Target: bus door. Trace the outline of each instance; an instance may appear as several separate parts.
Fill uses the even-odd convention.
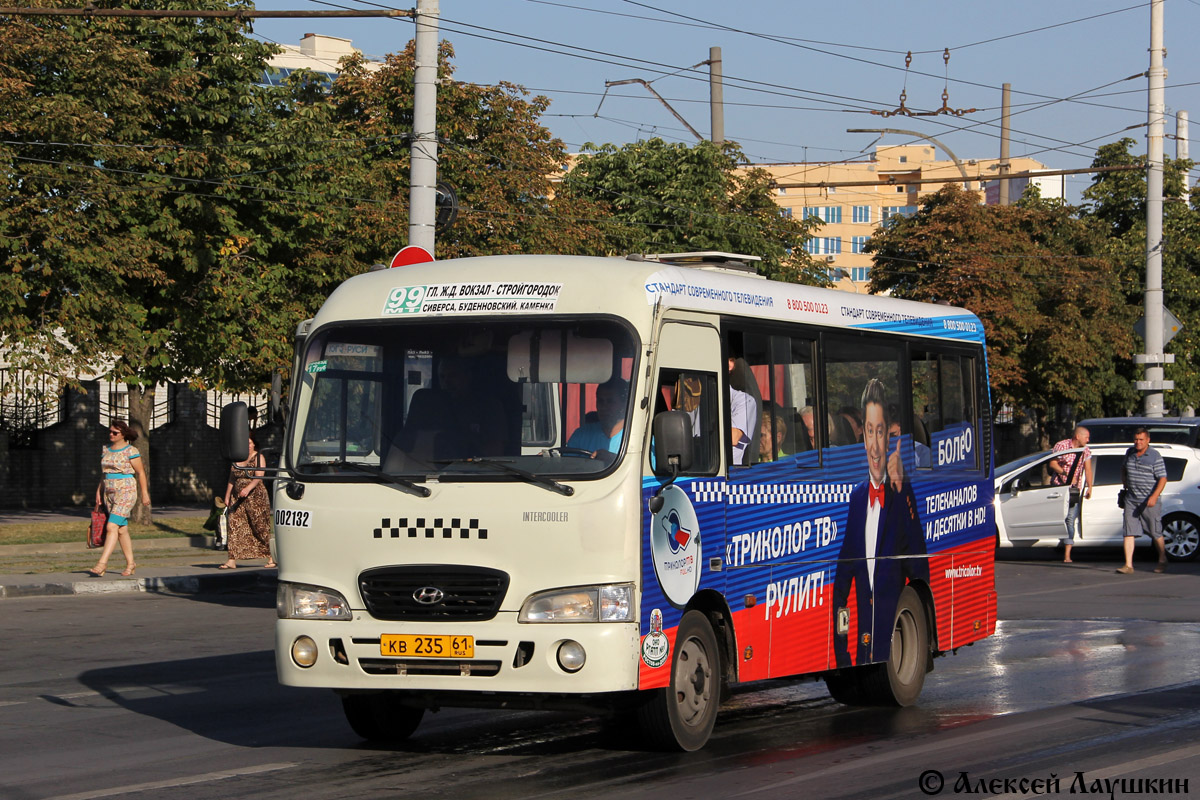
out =
[[[728,391],[723,394],[731,427],[748,426],[751,430],[751,444],[739,459],[736,452],[729,459],[726,510],[729,562],[728,597],[742,600],[744,624],[738,627],[769,642],[769,647],[739,648],[741,680],[782,676],[824,669],[830,635],[830,616],[827,593],[833,579],[829,553],[835,546],[835,530],[828,505],[835,499],[820,485],[820,448],[823,432],[815,424],[814,339],[798,331],[764,332],[732,328],[725,331]],[[742,407],[752,405],[753,422]],[[734,448],[732,433],[728,445]]]
[[[692,418],[693,450],[692,465],[663,490],[671,475],[655,465],[652,436],[648,435],[642,486],[642,594],[639,609],[643,643],[640,668],[640,688],[649,689],[668,685],[674,633],[687,605],[699,591],[725,592],[726,573],[723,569],[725,544],[724,515],[724,482],[720,475],[721,408],[719,399],[720,341],[714,327],[702,322],[667,321],[660,330],[649,404],[652,417],[666,411],[683,410]],[[662,505],[656,513],[649,512],[649,500],[661,489]]]

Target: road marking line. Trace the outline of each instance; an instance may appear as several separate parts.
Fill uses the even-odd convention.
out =
[[[1105,769],[1095,771],[1081,770],[1075,770],[1083,773],[1088,784],[1092,781],[1120,776],[1146,768],[1151,768],[1195,757],[1200,751],[1200,744],[1192,744],[1175,750],[1116,765]],[[1050,795],[1007,794],[992,796],[986,800],[1031,800],[1038,797],[1046,797]],[[1074,773],[1072,773],[1072,783],[1074,779]]]
[[[92,800],[135,792],[171,788],[287,769],[297,766],[296,762],[266,764],[230,770],[226,770],[179,778],[122,786],[48,798],[48,800]]]

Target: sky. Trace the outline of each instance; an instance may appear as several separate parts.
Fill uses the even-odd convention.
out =
[[[605,81],[644,79],[702,136],[710,136],[708,70],[709,47],[720,46],[724,73],[724,130],[754,164],[861,160],[873,147],[878,134],[846,133],[849,128],[902,128],[938,138],[963,161],[999,156],[1001,84],[1011,83],[1011,156],[1031,156],[1053,169],[1087,168],[1098,146],[1126,136],[1135,140],[1134,153],[1146,152],[1147,90],[1151,20],[1150,3],[1131,0],[889,0],[725,0],[440,0],[440,37],[453,43],[456,80],[480,83],[512,82],[553,101],[542,122],[575,153],[589,143],[621,144],[655,137],[688,143],[696,139],[649,91],[637,84],[606,88]],[[1183,109],[1200,124],[1200,48],[1187,44],[1200,27],[1200,0],[1165,0],[1167,135],[1175,135],[1174,113]],[[414,34],[408,19],[257,20],[254,34],[273,42],[296,45],[306,31],[347,38],[370,58],[402,49]],[[259,0],[259,9],[412,8],[410,4],[353,0]],[[909,110],[977,109],[960,115],[882,117],[869,111],[896,111],[903,91]],[[1067,200],[1078,203],[1089,175],[1066,177]],[[919,139],[887,133],[882,144],[907,144]],[[1165,155],[1175,156],[1176,140],[1166,139]]]

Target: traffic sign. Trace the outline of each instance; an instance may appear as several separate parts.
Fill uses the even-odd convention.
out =
[[[1182,323],[1177,317],[1164,307],[1162,311],[1163,319],[1163,345],[1167,344],[1182,329]],[[1145,340],[1145,318],[1143,315],[1134,325],[1134,330],[1136,334]]]
[[[390,263],[390,267],[394,268],[402,266],[431,262],[434,261],[434,257],[429,251],[422,247],[417,245],[410,245],[403,248],[394,255]]]

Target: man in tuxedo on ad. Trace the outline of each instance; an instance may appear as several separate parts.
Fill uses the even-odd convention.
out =
[[[861,665],[889,658],[892,631],[899,595],[907,583],[919,579],[928,581],[928,567],[923,532],[912,487],[904,481],[898,439],[889,455],[889,408],[883,384],[877,378],[867,382],[862,397],[863,430],[869,477],[852,491],[833,589],[833,612],[835,616],[834,650],[837,667],[851,666],[850,649],[855,651],[854,665]],[[850,602],[852,582],[857,623],[846,632],[839,632],[837,623]]]

